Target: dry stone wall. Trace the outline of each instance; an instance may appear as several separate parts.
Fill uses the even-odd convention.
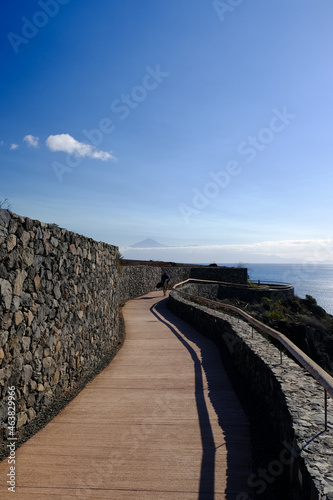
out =
[[[280,299],[292,298],[294,295],[294,287],[291,285],[282,286],[274,285],[263,285],[257,288],[253,286],[247,285],[242,286],[238,285],[231,286],[219,285],[217,296],[217,298],[222,300],[227,299],[239,299],[239,300],[251,303],[260,303],[264,297],[276,301]]]
[[[117,265],[118,251],[117,247],[100,243],[60,228],[16,215],[6,210],[0,209],[0,425],[7,419],[7,401],[8,387],[16,386],[16,405],[17,429],[32,421],[41,410],[50,405],[62,394],[75,386],[85,373],[95,369],[118,340],[118,298],[115,292],[118,276]]]
[[[192,278],[206,280],[219,281],[233,283],[238,283],[247,284],[247,268],[239,267],[229,267],[209,266],[207,267],[196,267],[192,268],[189,277]]]
[[[251,303],[260,303],[263,297],[269,298],[273,300],[283,299],[294,296],[294,289],[292,285],[286,286],[267,285],[260,288],[257,288],[240,282],[224,284],[214,284],[213,281],[208,283],[190,282],[188,284],[182,285],[182,291],[194,295],[214,300],[218,299],[222,300],[229,299],[236,299]]]
[[[173,266],[175,267],[166,266],[134,265],[136,266],[121,266],[119,272],[119,291],[118,289],[120,303],[124,302],[129,299],[137,297],[155,289],[160,280],[163,273],[166,272],[170,278],[170,288],[174,285],[187,279],[188,279],[192,268],[187,266]],[[158,293],[162,293],[160,288]]]
[[[243,283],[247,278],[247,269],[243,268],[198,266],[184,265],[175,265],[156,266],[152,261],[152,265],[130,265],[120,266],[119,271],[119,299],[121,303],[131,298],[137,297],[155,289],[157,283],[161,280],[161,275],[165,272],[170,276],[170,284],[169,288],[190,278],[205,280],[210,280],[237,283]],[[210,293],[214,290],[214,299],[216,296],[218,286],[193,283],[185,286],[200,290],[209,287]]]

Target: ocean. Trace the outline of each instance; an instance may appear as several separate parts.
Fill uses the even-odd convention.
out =
[[[293,284],[296,295],[304,299],[307,294],[315,298],[318,304],[325,309],[326,313],[333,314],[333,265],[319,264],[315,263],[295,264],[243,264],[247,267],[250,280],[259,280],[269,282],[283,282]],[[231,266],[231,264],[218,264],[221,265]]]

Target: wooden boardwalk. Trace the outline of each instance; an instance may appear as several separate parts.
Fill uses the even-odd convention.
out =
[[[153,292],[127,303],[124,308],[126,339],[123,347],[109,366],[102,372],[57,416],[44,428],[16,451],[16,494],[8,492],[6,483],[9,467],[7,459],[0,464],[0,498],[22,500],[98,499],[127,500],[236,500],[246,498],[247,480],[251,474],[251,454],[248,422],[221,364],[218,352],[212,343],[166,309],[166,301],[159,292]]]

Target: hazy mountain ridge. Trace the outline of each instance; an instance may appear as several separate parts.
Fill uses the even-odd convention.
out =
[[[160,243],[155,240],[151,239],[152,238],[148,238],[132,245],[130,245],[130,248],[140,248],[144,249],[151,248],[168,248],[168,246]]]

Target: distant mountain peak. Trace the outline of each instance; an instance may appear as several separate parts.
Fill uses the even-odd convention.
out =
[[[160,243],[150,238],[148,238],[135,244],[130,246],[132,248],[155,248],[162,247],[166,248],[167,246]]]

